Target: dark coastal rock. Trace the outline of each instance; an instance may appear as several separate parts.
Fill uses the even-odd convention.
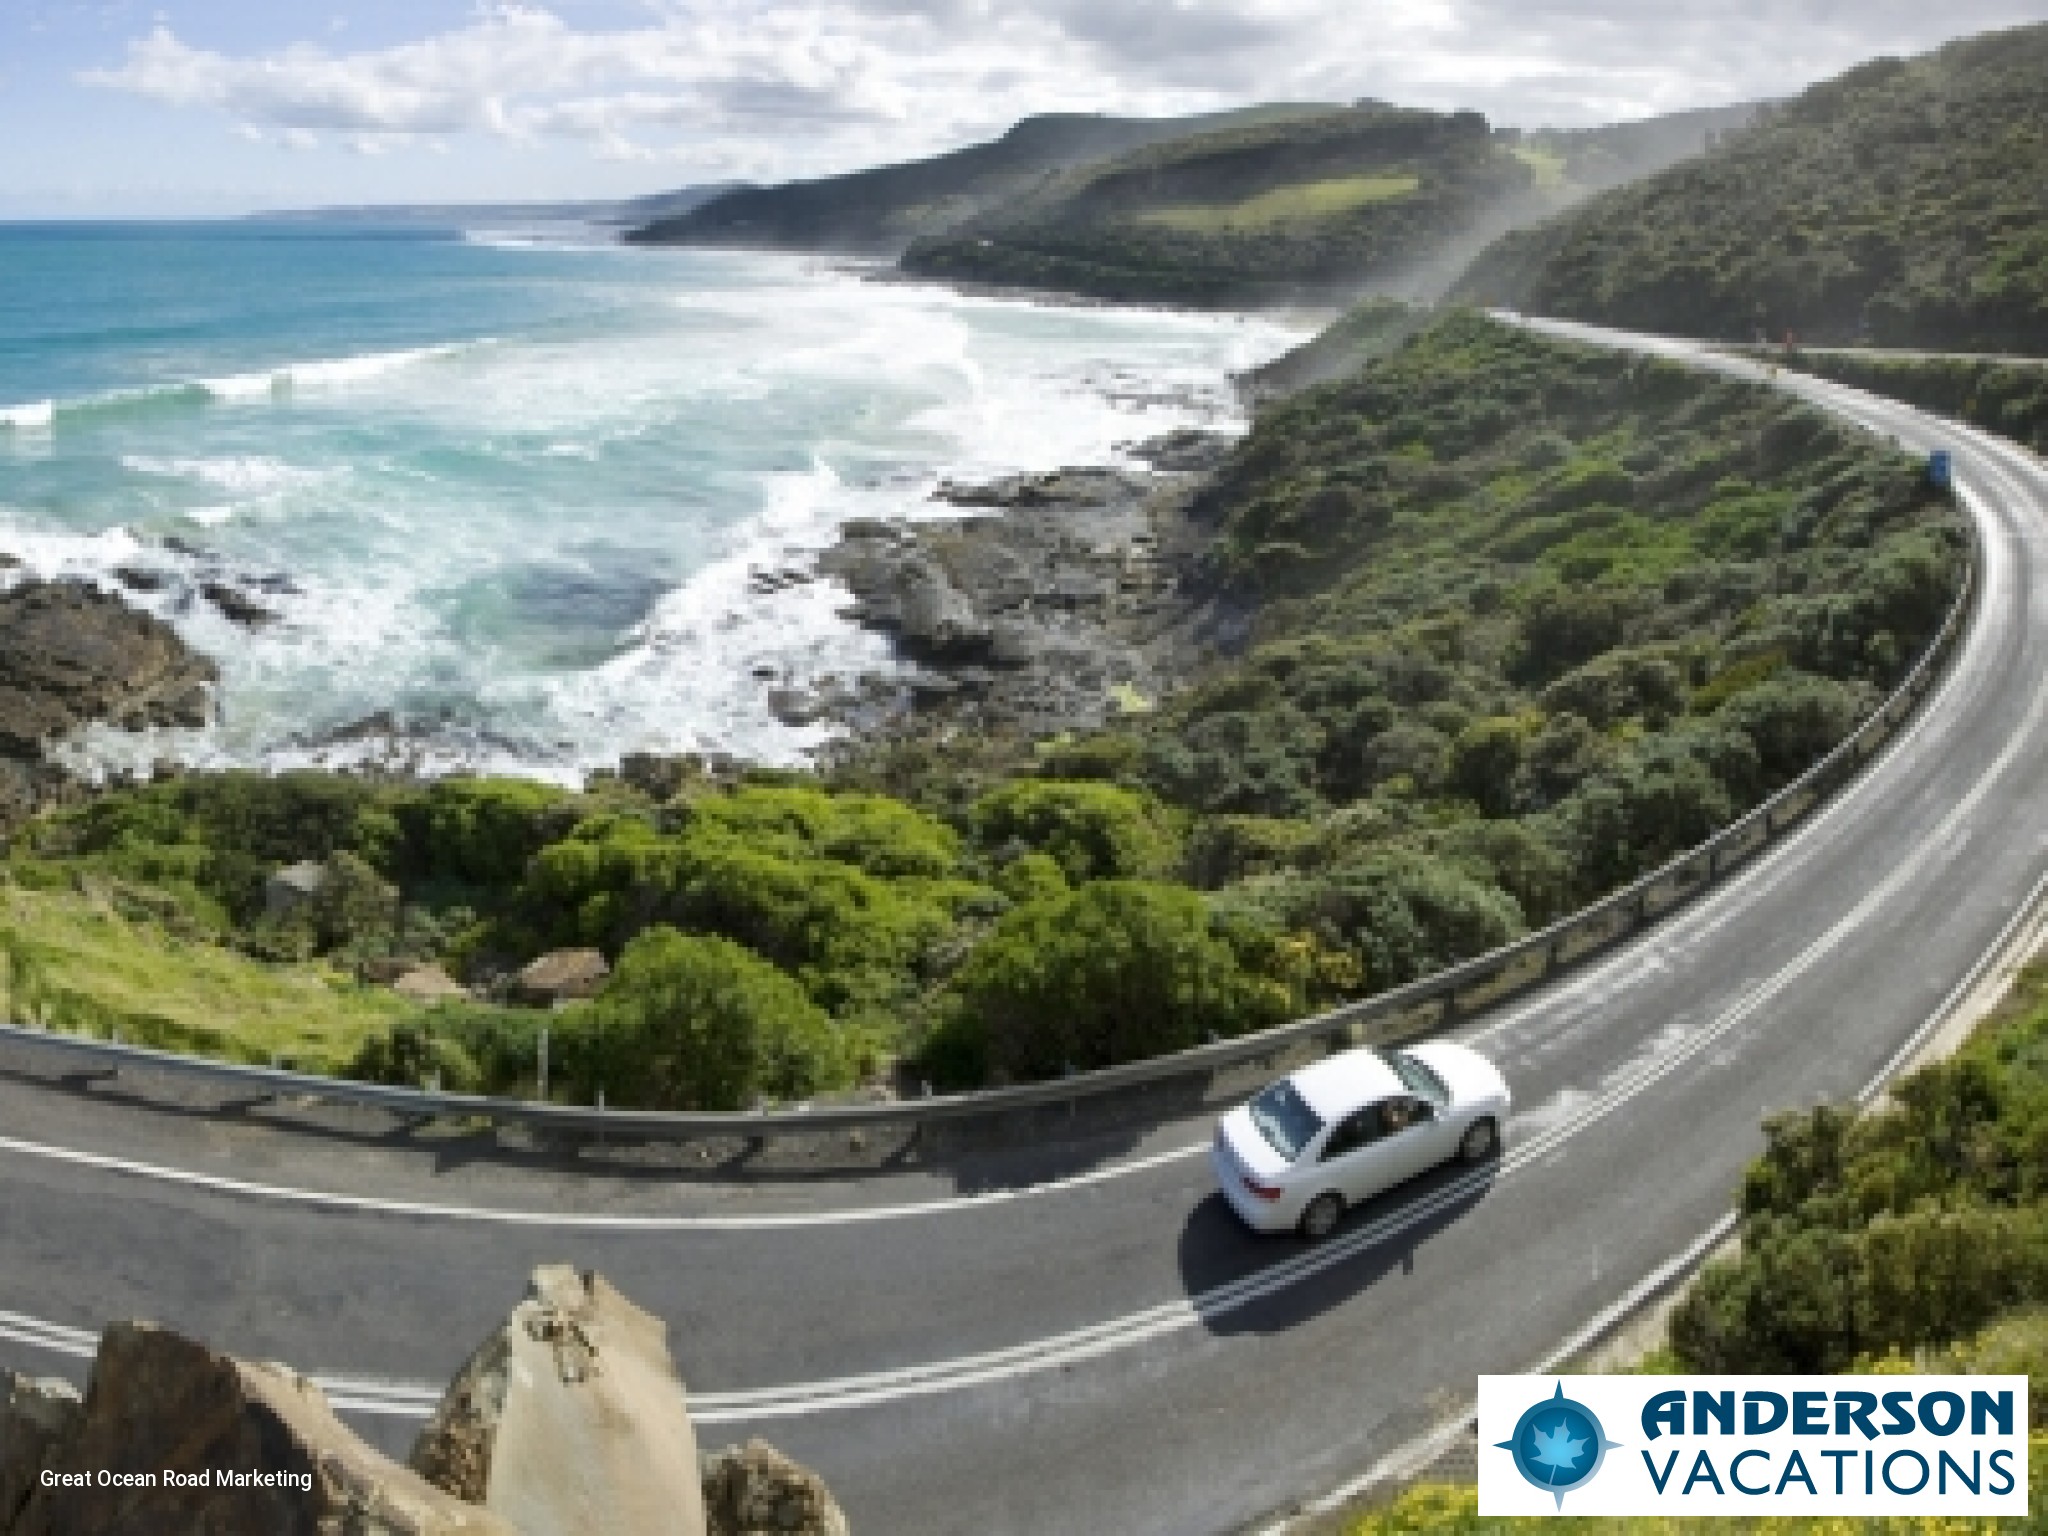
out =
[[[274,622],[281,616],[275,611],[264,606],[234,587],[219,581],[208,581],[201,585],[200,592],[209,601],[230,621],[247,628],[258,628]]]
[[[170,574],[156,570],[132,566],[122,566],[113,571],[116,578],[127,590],[148,593],[153,593],[164,589],[170,582]]]
[[[212,708],[207,686],[219,676],[212,661],[187,647],[168,624],[84,583],[31,581],[0,593],[0,755],[24,759],[39,758],[45,744],[88,722],[104,720],[129,728],[157,725],[204,725]]]
[[[889,635],[907,667],[893,676],[863,678],[859,688],[827,696],[830,717],[849,727],[854,738],[827,757],[857,756],[864,743],[916,737],[940,744],[961,729],[1033,737],[1095,726],[1170,692],[1207,654],[1207,600],[1184,591],[1180,570],[1202,538],[1189,513],[1200,478],[1188,472],[1144,473],[1112,468],[1084,468],[1007,477],[987,485],[943,484],[933,495],[974,514],[953,518],[849,522],[818,562],[820,573],[842,582],[857,599],[845,616]],[[1179,463],[1220,450],[1178,433],[1162,443],[1161,456]]]
[[[1157,471],[1207,473],[1221,467],[1238,440],[1227,433],[1186,427],[1133,445],[1126,450],[1135,458]]]

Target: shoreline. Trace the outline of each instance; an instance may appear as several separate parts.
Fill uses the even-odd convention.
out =
[[[186,627],[179,615],[210,615],[193,637],[228,674],[204,723],[191,713],[132,733],[114,719],[87,717],[49,739],[41,762],[77,786],[138,781],[159,772],[249,768],[271,774],[305,768],[391,779],[483,774],[580,785],[635,753],[822,768],[875,744],[994,714],[1039,735],[1103,722],[1125,706],[1142,710],[1203,658],[1163,631],[1184,614],[1175,581],[1156,572],[1160,527],[1175,522],[1172,510],[1146,511],[1149,500],[1186,491],[1187,464],[1131,466],[1133,443],[1108,437],[1120,428],[1145,443],[1163,427],[1229,442],[1249,415],[1238,381],[1252,361],[1219,355],[1216,375],[1175,369],[1168,357],[1087,379],[1061,351],[1053,366],[1073,376],[1074,400],[1103,418],[1092,449],[1049,433],[1047,462],[973,487],[947,479],[942,458],[921,490],[898,494],[878,518],[860,505],[876,487],[853,479],[810,529],[744,529],[734,545],[664,594],[606,662],[543,682],[606,692],[608,666],[638,692],[661,683],[699,630],[726,609],[808,626],[833,601],[845,635],[869,638],[834,675],[835,646],[791,654],[774,676],[739,652],[702,658],[721,670],[720,702],[748,706],[730,721],[715,709],[682,735],[648,741],[590,719],[598,752],[570,751],[481,710],[408,711],[395,684],[342,720],[310,725],[304,708],[292,709],[249,751],[215,739],[220,695],[231,693],[240,638],[294,631],[308,573],[292,574],[289,549],[263,567],[213,549],[203,531],[143,537],[96,566],[37,558],[17,571],[0,570],[0,589],[41,575],[81,578],[135,612]],[[981,656],[934,654],[870,611],[835,571],[854,535],[884,522],[908,560],[996,558],[999,547],[1045,570],[1020,600],[1039,617],[1033,651],[1083,657],[1088,686],[1045,693],[1060,669]],[[1220,312],[1011,291],[980,295],[1005,304],[1225,321]],[[1083,488],[1065,510],[1006,505],[1001,487],[1014,481]],[[670,634],[659,609],[715,570],[723,573],[690,623]],[[1032,464],[1032,455],[987,436],[967,433],[947,458]],[[813,270],[952,293],[957,286],[857,263]],[[1241,310],[1236,321],[1272,325],[1276,314]],[[1114,624],[1091,623],[1090,609],[1115,609]],[[727,731],[760,711],[765,729]],[[16,543],[28,554],[40,534],[25,528]],[[1220,334],[1212,347],[1231,354],[1240,348]]]

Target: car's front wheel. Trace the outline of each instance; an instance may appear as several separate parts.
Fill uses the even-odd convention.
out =
[[[1332,1192],[1322,1194],[1313,1199],[1304,1210],[1298,1224],[1301,1235],[1312,1240],[1319,1240],[1326,1237],[1337,1227],[1344,1213],[1345,1205],[1341,1196]]]
[[[1470,1164],[1481,1162],[1494,1155],[1499,1146],[1499,1135],[1496,1123],[1492,1118],[1481,1118],[1468,1127],[1459,1144],[1459,1157],[1462,1162]]]

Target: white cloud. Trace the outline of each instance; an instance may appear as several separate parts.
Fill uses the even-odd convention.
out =
[[[1917,51],[1954,34],[2029,20],[2028,0],[1953,0],[1935,16],[1917,0],[1733,0],[1711,7],[1643,6],[1639,0],[650,0],[646,25],[582,31],[534,4],[487,3],[465,25],[409,43],[345,53],[314,42],[244,57],[190,44],[161,22],[115,66],[85,72],[86,83],[218,113],[267,143],[329,142],[370,154],[476,136],[582,144],[597,159],[671,161],[724,174],[797,175],[922,153],[999,129],[1030,111],[1075,110],[1158,113],[1199,110],[1256,99],[1347,99],[1368,95],[1421,105],[1478,108],[1503,121],[1568,125],[1783,93],[1880,51]]]

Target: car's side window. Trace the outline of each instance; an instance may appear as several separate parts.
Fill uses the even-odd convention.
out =
[[[1376,1109],[1369,1108],[1354,1114],[1343,1121],[1331,1132],[1322,1153],[1322,1159],[1328,1161],[1356,1150],[1374,1137],[1377,1128]]]
[[[1425,1101],[1408,1095],[1397,1095],[1386,1100],[1378,1107],[1379,1135],[1385,1137],[1396,1135],[1414,1126],[1426,1123],[1433,1118],[1433,1108]]]

